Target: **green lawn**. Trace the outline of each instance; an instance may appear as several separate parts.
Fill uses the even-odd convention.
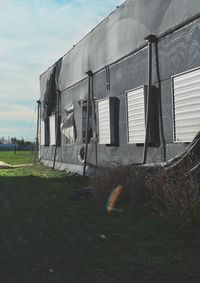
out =
[[[0,151],[0,161],[2,161],[9,164],[13,165],[20,164],[28,164],[33,163],[34,159],[34,151],[16,151],[16,153],[13,152],[15,151]]]
[[[121,213],[108,215],[103,207],[99,207],[95,200],[79,200],[72,198],[74,190],[87,184],[87,180],[80,177],[74,177],[62,172],[58,172],[38,166],[8,170],[0,170],[0,282],[5,283],[90,283],[130,283],[156,282],[165,283],[183,283],[200,282],[200,228],[196,227],[180,230],[160,223],[150,215],[147,207],[128,207]]]

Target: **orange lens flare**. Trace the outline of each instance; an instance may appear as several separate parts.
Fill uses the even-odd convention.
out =
[[[122,185],[120,185],[116,187],[111,193],[106,206],[107,210],[109,213],[113,211],[114,210],[118,210],[115,207],[116,204],[120,196],[124,189]]]

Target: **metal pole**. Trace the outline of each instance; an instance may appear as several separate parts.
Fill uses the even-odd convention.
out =
[[[159,62],[158,45],[158,39],[155,44],[155,48],[156,66],[157,78],[158,82],[159,96],[159,101],[158,105],[159,109],[159,118],[160,130],[162,142],[163,154],[163,160],[165,163],[166,159],[166,144],[164,132],[163,114],[162,107],[162,99],[161,82],[159,66]]]
[[[95,131],[95,166],[97,170],[98,160],[97,145],[97,124],[96,109],[96,104],[94,94],[94,87],[93,78],[92,76],[91,88],[91,92],[93,107],[93,116]]]
[[[41,103],[39,99],[37,102],[37,123],[36,138],[35,149],[34,160],[34,164],[36,164],[37,157],[38,147],[39,142],[38,141],[39,129],[40,113],[40,107]]]
[[[57,113],[56,117],[57,121],[56,126],[56,141],[54,154],[53,165],[53,167],[51,168],[55,169],[56,155],[57,150],[58,146],[58,141],[59,125],[59,93],[57,90],[57,111],[56,115]]]
[[[87,115],[86,132],[86,138],[85,136],[86,140],[85,153],[84,159],[83,176],[87,175],[86,174],[87,157],[88,150],[89,136],[89,125],[90,109],[90,102],[91,86],[91,78],[93,75],[92,71],[90,70],[86,73],[88,76],[88,90],[87,107]]]
[[[156,42],[156,40],[157,40],[155,35],[150,35],[144,39],[148,40],[148,89],[146,103],[146,109],[145,126],[146,129],[145,134],[145,138],[143,154],[143,159],[142,163],[145,164],[146,164],[147,154],[148,144],[149,126],[149,105],[151,93],[152,79],[152,43]]]

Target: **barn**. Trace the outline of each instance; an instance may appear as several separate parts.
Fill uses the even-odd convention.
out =
[[[115,165],[141,164],[167,161],[183,151],[186,145],[191,142],[200,129],[200,0],[127,0],[106,18],[51,67],[40,76],[39,125],[39,154],[41,162],[45,165],[83,174],[90,174],[99,167]]]

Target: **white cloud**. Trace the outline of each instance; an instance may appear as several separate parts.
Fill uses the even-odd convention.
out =
[[[35,107],[35,102],[39,96],[39,75],[43,72],[63,55],[86,34],[118,5],[124,1],[122,0],[50,0],[8,0],[0,2],[0,16],[1,20],[0,31],[1,36],[0,41],[0,96],[1,100],[0,113],[0,136],[6,135],[4,133],[12,135],[13,131],[13,127],[8,125],[11,120],[13,116],[20,123],[28,121]],[[6,119],[8,121],[6,129],[3,124]],[[21,136],[22,131],[18,136]]]
[[[31,120],[35,111],[32,107],[25,106],[13,104],[9,104],[3,103],[5,104],[1,104],[2,109],[0,113],[0,119],[6,121],[19,121],[24,120],[22,121],[27,121]]]

